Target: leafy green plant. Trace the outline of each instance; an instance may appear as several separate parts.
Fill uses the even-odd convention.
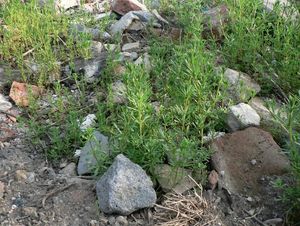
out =
[[[50,1],[42,7],[39,5],[39,1],[34,0],[26,1],[26,3],[16,0],[9,0],[0,8],[0,14],[5,26],[0,26],[0,35],[1,39],[0,46],[0,58],[7,62],[13,66],[17,66],[21,71],[23,81],[33,80],[39,84],[43,84],[51,82],[60,78],[60,63],[72,59],[76,56],[88,57],[87,51],[90,44],[88,35],[82,34],[74,36],[69,33],[71,20],[65,14],[58,14],[55,10],[53,2]]]
[[[291,92],[296,93],[300,87],[300,79],[298,59],[300,58],[300,51],[299,47],[300,41],[300,34],[299,36],[300,25],[299,20],[292,18],[295,11],[294,6],[282,8],[279,4],[275,6],[272,12],[268,12],[263,9],[262,1],[257,0],[251,1],[242,0],[238,1],[226,0],[229,7],[230,17],[231,21],[225,32],[225,39],[224,44],[221,48],[228,66],[232,67],[251,74],[255,74],[257,80],[261,81],[265,92],[271,93],[275,83],[281,87],[287,93]],[[283,10],[287,16],[283,16]]]
[[[282,200],[289,205],[289,209],[287,213],[289,220],[293,222],[299,222],[300,218],[299,211],[300,213],[300,90],[298,95],[292,95],[289,97],[289,101],[285,107],[281,108],[279,112],[275,110],[274,104],[270,104],[270,109],[275,121],[280,124],[289,136],[288,140],[286,144],[286,149],[288,152],[290,157],[292,168],[292,172],[294,176],[295,180],[294,186],[290,187],[284,187],[284,192],[282,196]]]

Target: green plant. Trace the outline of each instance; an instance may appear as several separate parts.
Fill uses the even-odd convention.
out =
[[[60,63],[72,59],[76,56],[80,56],[87,57],[90,43],[88,34],[83,34],[73,35],[69,32],[71,20],[65,14],[58,14],[55,10],[53,1],[50,1],[42,7],[39,5],[39,1],[35,0],[26,1],[26,4],[18,0],[10,0],[0,8],[0,14],[5,26],[0,26],[0,58],[13,66],[17,66],[21,71],[23,80],[26,81],[32,80],[39,84],[43,84],[51,82],[60,78]],[[33,74],[35,76],[28,76]]]
[[[284,187],[284,192],[282,196],[282,200],[289,205],[289,209],[287,213],[289,220],[293,222],[299,222],[300,218],[299,211],[300,213],[300,90],[298,95],[292,95],[289,97],[289,101],[286,106],[278,111],[275,110],[274,103],[270,105],[270,110],[276,122],[279,123],[289,136],[288,140],[286,144],[286,149],[289,154],[291,162],[292,170],[295,180],[295,184],[291,187]]]
[[[263,86],[263,91],[268,93],[272,92],[275,83],[281,87],[286,92],[296,93],[300,87],[300,79],[298,59],[300,58],[300,34],[299,36],[300,25],[299,20],[293,18],[293,13],[295,10],[293,6],[289,7],[283,9],[280,5],[275,5],[273,12],[268,12],[263,9],[262,1],[257,0],[251,1],[242,0],[238,1],[226,0],[229,7],[230,17],[231,21],[227,27],[225,34],[225,39],[224,44],[221,48],[228,66],[239,69],[252,75],[256,75],[256,79],[260,81]],[[283,16],[283,10],[287,16]]]

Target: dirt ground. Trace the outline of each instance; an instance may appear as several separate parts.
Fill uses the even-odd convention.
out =
[[[10,120],[8,116],[0,114],[1,123],[0,164],[0,226],[43,225],[70,226],[99,225],[167,225],[154,219],[156,208],[140,211],[127,217],[107,216],[100,212],[97,205],[97,201],[95,189],[95,180],[89,177],[83,178],[76,176],[70,176],[59,172],[61,168],[52,166],[45,157],[43,150],[38,149],[32,144],[28,138],[26,129],[20,127],[20,125]],[[279,219],[283,220],[286,208],[279,202],[280,190],[273,187],[273,184],[277,177],[266,177],[261,182],[264,188],[262,192],[253,196],[248,196],[236,194],[231,194],[226,190],[222,189],[213,191],[209,190],[204,190],[203,195],[207,200],[209,204],[209,209],[204,210],[215,216],[215,220],[206,225],[233,225],[285,225]],[[289,178],[285,176],[280,178],[287,182]],[[267,220],[270,222],[276,224],[269,224]],[[62,164],[61,167],[65,166],[67,164]]]

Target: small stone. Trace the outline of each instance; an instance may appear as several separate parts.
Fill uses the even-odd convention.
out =
[[[174,168],[166,164],[160,164],[162,165],[157,165],[155,168],[155,174],[157,177],[158,182],[164,191],[167,192],[173,191],[180,194],[184,193],[184,192],[189,190],[196,186],[196,184],[191,180],[189,176],[191,176],[191,172],[182,168]]]
[[[139,165],[135,164],[123,155],[119,154],[115,159],[113,163],[100,179],[97,183],[96,188],[99,204],[100,210],[108,214],[114,214],[128,215],[133,212],[140,209],[144,208],[151,207],[155,204],[156,200],[156,194],[153,188],[153,184],[150,178],[146,173]]]
[[[21,83],[14,81],[12,84],[10,91],[9,97],[16,103],[16,105],[23,107],[27,107],[29,104],[29,100],[32,98],[36,98],[42,94],[42,89],[36,86],[27,84],[25,83]]]
[[[109,216],[108,221],[110,225],[114,225],[116,221],[116,218],[113,216]]]
[[[63,174],[69,176],[76,176],[76,164],[72,162],[73,163],[68,164],[66,167],[59,171],[60,174]]]
[[[206,143],[208,143],[214,140],[215,139],[217,139],[225,135],[225,132],[214,132],[210,131],[207,135],[208,136],[203,136],[203,141],[204,145]]]
[[[218,183],[218,173],[214,170],[212,170],[209,175],[208,177],[208,181],[211,189],[214,190],[216,187]]]
[[[122,51],[125,52],[134,52],[140,49],[140,43],[139,41],[137,42],[132,43],[128,43],[124,45],[123,44]]]
[[[112,102],[116,104],[125,104],[127,101],[126,93],[127,89],[125,85],[122,81],[117,81],[112,84]]]
[[[249,202],[253,202],[255,200],[253,198],[249,196],[248,198],[247,196],[246,200]]]
[[[121,15],[125,15],[127,13],[131,11],[136,11],[143,10],[147,11],[147,7],[143,4],[141,3],[137,0],[113,0],[112,4],[111,2],[111,7],[113,11]]]
[[[89,128],[92,128],[96,122],[97,117],[96,116],[95,114],[88,114],[83,120],[82,124],[80,125],[80,129],[83,133],[84,132]]]
[[[119,61],[123,62],[128,61],[133,61],[137,59],[138,57],[138,56],[137,52],[121,52]]]
[[[269,219],[264,221],[263,223],[268,226],[278,226],[282,225],[283,221],[283,219],[279,218],[275,218],[273,219]]]
[[[254,159],[253,160],[252,158],[251,163],[254,167],[257,163],[258,162]]]
[[[260,124],[260,117],[254,109],[249,105],[244,103],[240,103],[240,104],[233,106],[230,107],[228,116],[227,123],[231,131],[235,131],[246,128],[252,126],[259,126]]]
[[[5,189],[5,185],[1,180],[0,182],[0,201],[4,196]]]
[[[17,170],[15,174],[16,180],[19,182],[25,182],[27,179],[27,171],[25,170]]]
[[[108,137],[105,136],[99,132],[98,131],[94,131],[93,135],[86,143],[81,152],[80,157],[77,168],[78,175],[82,175],[91,173],[93,168],[97,165],[97,158],[95,157],[100,157],[103,155],[107,155],[109,154]]]
[[[1,94],[0,95],[0,111],[8,111],[11,107],[12,109],[12,104]]]
[[[227,68],[225,72],[224,71],[224,76],[227,80],[229,84],[229,88],[228,91],[232,99],[238,102],[248,101],[251,97],[255,96],[256,94],[260,92],[261,88],[250,76],[244,73]]]
[[[126,67],[125,67],[120,64],[119,64],[117,65],[113,68],[113,71],[116,76],[117,75],[121,76],[125,74],[126,70]]]
[[[37,209],[34,207],[24,207],[23,209],[22,207],[23,214],[26,216],[28,216],[32,218],[37,218],[38,216]]]
[[[122,226],[128,226],[128,222],[126,217],[122,216],[118,216],[116,219],[115,225]]]
[[[204,27],[203,36],[206,37],[213,35],[216,39],[221,39],[223,35],[224,27],[228,23],[229,19],[229,11],[227,6],[225,5],[221,5],[216,7],[215,7],[203,12],[203,17],[204,17],[203,21]]]
[[[31,183],[33,183],[35,180],[35,173],[33,172],[28,172],[27,174],[27,178],[26,182]]]

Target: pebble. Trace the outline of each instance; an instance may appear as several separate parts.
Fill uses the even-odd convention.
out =
[[[116,220],[114,216],[110,216],[108,219],[109,224],[111,225],[115,224]]]
[[[23,170],[17,170],[15,174],[16,180],[19,182],[23,182],[27,180],[27,171]]]
[[[252,158],[251,163],[253,166],[257,164],[257,162],[254,158],[253,160]]]
[[[5,184],[4,183],[0,181],[0,198],[1,200],[4,196],[5,188]]]
[[[24,207],[23,209],[23,213],[26,217],[27,216],[34,218],[37,218],[38,216],[37,209],[34,207]]]
[[[118,216],[116,219],[115,226],[128,226],[128,222],[126,217],[122,216]]]

